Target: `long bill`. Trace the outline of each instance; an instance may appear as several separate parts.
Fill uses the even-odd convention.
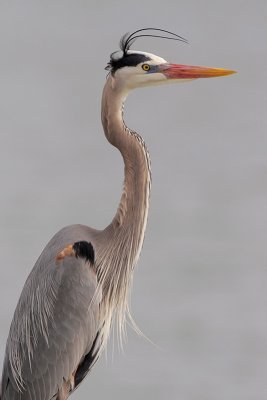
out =
[[[215,68],[200,66],[193,66],[177,64],[166,63],[159,66],[160,72],[164,74],[167,79],[189,79],[206,78],[224,76],[236,73],[236,71],[225,69],[219,68]]]

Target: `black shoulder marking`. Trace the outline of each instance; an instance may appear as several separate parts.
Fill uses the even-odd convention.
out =
[[[99,332],[98,332],[95,338],[89,353],[87,353],[79,365],[75,374],[74,381],[74,389],[78,388],[77,387],[82,381],[93,366],[98,359],[99,355],[98,349],[96,346],[97,341],[99,336]]]
[[[111,57],[109,64],[113,73],[120,68],[125,67],[134,67],[143,62],[150,61],[152,59],[144,54],[134,53],[129,54],[127,53],[122,57],[118,59],[115,59],[115,57]]]
[[[73,246],[73,250],[75,254],[76,257],[84,258],[84,259],[94,265],[95,259],[94,249],[91,243],[86,241],[81,241],[79,242],[75,242]]]

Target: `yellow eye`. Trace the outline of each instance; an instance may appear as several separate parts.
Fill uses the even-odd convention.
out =
[[[150,69],[150,65],[148,64],[144,64],[143,63],[142,68],[144,71],[149,71]]]

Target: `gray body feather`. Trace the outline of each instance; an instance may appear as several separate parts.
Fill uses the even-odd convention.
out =
[[[98,289],[96,296],[97,282],[97,277],[93,266],[82,258],[66,257],[61,261],[56,261],[57,254],[71,243],[79,241],[86,241],[94,243],[94,231],[80,225],[65,227],[53,237],[44,250],[35,265],[26,282],[17,306],[11,326],[6,351],[2,381],[2,400],[42,400],[51,399],[56,396],[64,382],[68,382],[83,359],[89,352],[100,328],[99,307],[101,299],[101,293]]]

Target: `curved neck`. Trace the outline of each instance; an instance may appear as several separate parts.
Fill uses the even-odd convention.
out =
[[[103,128],[108,141],[120,151],[124,160],[124,186],[123,191],[117,212],[111,223],[101,233],[102,244],[99,248],[97,254],[97,271],[103,297],[101,309],[105,328],[103,334],[103,343],[107,338],[113,316],[112,310],[116,310],[118,333],[121,340],[124,334],[126,313],[129,315],[128,300],[133,269],[137,262],[142,247],[147,220],[151,179],[149,156],[143,140],[138,134],[129,130],[123,122],[123,103],[128,93],[117,85],[113,77],[109,74],[103,91],[101,112]]]
[[[119,206],[116,214],[111,224],[112,229],[131,228],[138,227],[137,232],[132,232],[132,234],[140,234],[145,228],[147,217],[149,195],[151,178],[150,173],[150,164],[149,155],[144,142],[141,136],[127,128],[123,119],[123,104],[128,92],[115,85],[114,79],[111,74],[107,79],[103,92],[102,103],[102,122],[105,134],[109,142],[114,146],[118,148],[122,155],[124,160],[124,187]]]

